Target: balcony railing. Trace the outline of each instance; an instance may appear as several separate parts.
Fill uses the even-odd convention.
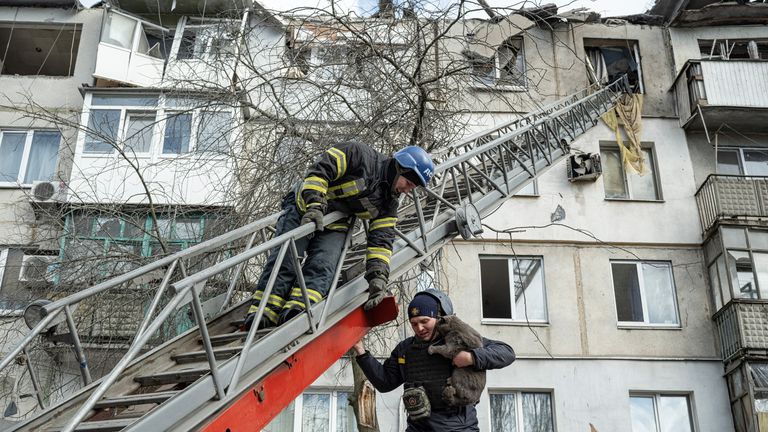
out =
[[[744,222],[751,223],[768,222],[768,177],[724,175],[710,175],[697,191],[695,195],[701,223],[705,235],[718,221],[726,219],[730,222]]]
[[[713,317],[720,342],[722,359],[728,361],[743,355],[768,355],[768,303],[764,300],[754,300],[734,299],[721,309]]]
[[[715,110],[753,108],[768,108],[768,82],[765,78],[768,74],[768,62],[759,60],[740,59],[742,60],[690,60],[684,65],[677,78],[674,85],[677,101],[677,107],[681,126],[690,124],[691,118],[699,114],[699,110]]]

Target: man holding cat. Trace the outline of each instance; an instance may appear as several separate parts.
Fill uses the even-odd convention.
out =
[[[455,368],[472,368],[477,371],[502,368],[512,363],[515,358],[514,350],[503,342],[482,338],[482,347],[459,351],[451,360],[437,354],[429,354],[429,347],[444,344],[444,337],[437,332],[440,317],[454,314],[450,299],[443,293],[433,289],[429,289],[416,294],[410,303],[407,312],[414,335],[399,343],[382,365],[363,347],[362,340],[352,347],[357,352],[356,360],[367,377],[379,392],[389,392],[403,384],[405,388],[403,399],[408,415],[408,426],[405,432],[425,432],[429,431],[452,432],[479,431],[475,407],[477,400],[467,405],[454,406],[443,399],[444,389],[452,384],[449,379]]]

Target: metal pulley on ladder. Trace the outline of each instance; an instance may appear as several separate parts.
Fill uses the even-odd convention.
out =
[[[456,210],[455,219],[457,227],[462,238],[466,240],[479,235],[483,232],[481,217],[478,211],[474,205],[469,202]]]

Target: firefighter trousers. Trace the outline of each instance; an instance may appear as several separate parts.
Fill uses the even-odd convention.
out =
[[[346,230],[343,223],[335,223],[333,229],[326,229],[296,240],[297,252],[300,258],[306,253],[302,271],[309,299],[311,304],[319,302],[330,291],[330,285],[340,258],[346,236]],[[281,311],[306,309],[303,295],[299,286],[290,249],[286,253],[278,272],[271,294],[268,298],[264,314],[264,318],[277,325]],[[299,227],[302,216],[295,203],[295,195],[293,191],[284,196],[282,207],[285,212],[278,220],[275,237]],[[268,258],[257,284],[248,313],[251,314],[257,312],[259,304],[263,299],[269,278],[273,271],[279,250],[279,246],[269,252]]]

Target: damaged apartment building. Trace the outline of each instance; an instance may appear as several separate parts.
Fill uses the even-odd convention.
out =
[[[623,108],[621,124],[603,121],[568,145],[590,167],[559,166],[541,175],[487,217],[483,238],[453,241],[430,270],[435,284],[454,299],[458,315],[487,337],[508,342],[519,355],[512,367],[489,372],[487,389],[477,407],[481,430],[590,431],[675,432],[768,432],[768,365],[765,312],[768,283],[767,177],[768,55],[768,3],[659,0],[644,14],[604,18],[593,12],[547,6],[517,11],[498,10],[460,20],[433,49],[424,71],[466,70],[453,88],[427,88],[427,109],[451,111],[464,127],[457,140],[578,94],[584,89],[625,79],[633,96]],[[34,321],[33,301],[53,300],[205,240],[244,221],[232,219],[243,196],[250,196],[259,212],[278,202],[285,184],[251,191],[246,167],[268,152],[273,176],[300,155],[309,161],[314,147],[329,144],[327,136],[353,135],[358,119],[401,109],[399,103],[368,97],[372,91],[364,85],[366,47],[348,43],[359,28],[331,29],[326,23],[272,13],[251,2],[53,2],[0,1],[0,311],[0,353],[10,351],[27,332],[26,320]],[[140,284],[122,286],[110,304],[81,303],[73,313],[91,369],[83,369],[66,322],[61,322],[32,350],[0,374],[0,425],[15,425],[109,370],[120,357],[153,298]],[[348,360],[341,360],[301,395],[265,431],[354,430],[353,412],[345,401],[353,386]],[[407,28],[408,9],[395,15],[385,11],[365,19],[372,46],[417,53],[419,48],[375,28]],[[399,391],[378,395],[379,421],[382,431],[402,430],[406,422]],[[269,126],[282,109],[291,111],[307,129],[284,139]],[[165,332],[177,334],[194,325],[186,311],[181,311]]]

